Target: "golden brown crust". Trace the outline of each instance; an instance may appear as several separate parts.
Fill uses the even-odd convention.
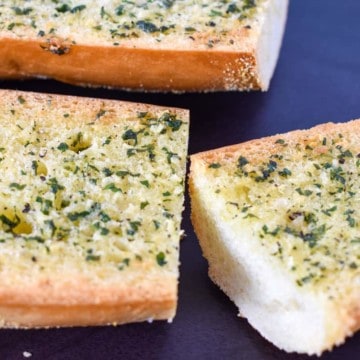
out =
[[[0,311],[1,315],[0,324],[2,328],[37,328],[60,327],[87,326],[114,325],[119,325],[132,322],[136,322],[171,319],[175,316],[176,300],[164,300],[157,302],[142,301],[127,303],[120,303],[109,306],[105,305],[71,306],[48,306],[16,305],[0,306]]]
[[[281,144],[276,144],[276,140],[283,139],[289,144],[295,145],[298,143],[302,143],[310,145],[312,142],[316,143],[326,135],[337,134],[340,132],[353,132],[358,133],[360,130],[360,120],[354,120],[346,123],[328,123],[319,125],[307,130],[298,130],[289,132],[284,134],[280,134],[253,140],[247,141],[243,143],[231,145],[213,150],[206,151],[191,155],[192,163],[201,160],[207,162],[213,162],[219,160],[231,160],[242,152],[253,162],[261,161],[264,156],[278,152],[281,148]],[[321,151],[320,147],[316,150]]]
[[[360,321],[359,302],[360,296],[353,291],[350,290],[344,293],[338,301],[334,303],[328,304],[326,312],[327,312],[326,327],[325,332],[324,345],[322,351],[326,350],[331,351],[336,346],[343,344],[347,338],[355,334],[360,328]]]
[[[136,269],[133,274],[126,277],[119,282],[119,276],[115,279],[105,279],[104,281],[94,280],[88,275],[79,275],[73,272],[65,273],[61,276],[57,275],[50,275],[38,276],[37,278],[24,281],[12,278],[10,282],[5,280],[0,287],[0,304],[15,305],[29,304],[42,306],[47,305],[62,305],[67,306],[76,304],[81,305],[94,305],[101,304],[112,305],[120,303],[138,302],[140,300],[146,300],[159,302],[163,299],[172,299],[176,297],[177,289],[177,281],[176,276],[165,275],[158,272],[153,275],[146,274],[152,269],[147,270],[141,267]]]
[[[116,88],[133,89],[144,89],[152,91],[194,91],[203,90],[214,91],[219,90],[252,89],[256,90],[262,88],[257,72],[254,51],[244,52],[210,51],[194,50],[195,51],[140,49],[127,47],[105,46],[64,45],[66,52],[60,55],[51,51],[48,44],[40,41],[5,38],[0,40],[0,78],[50,77],[65,82],[80,85],[107,86]]]
[[[53,107],[57,106],[70,110],[77,115],[76,119],[70,118],[62,118],[61,121],[71,124],[88,122],[91,115],[96,114],[101,110],[108,110],[98,120],[102,122],[109,123],[117,121],[120,114],[124,118],[137,120],[137,117],[133,115],[139,112],[147,112],[160,113],[168,109],[187,119],[189,118],[189,110],[180,108],[168,107],[139,103],[115,100],[90,98],[75,96],[66,96],[54,94],[49,94],[33,92],[26,92],[0,89],[1,99],[0,104],[12,102],[14,105],[18,104],[18,97],[26,94],[26,103],[22,104],[22,108],[32,112],[35,108],[40,109],[45,114],[50,100]]]
[[[5,289],[0,298],[0,323],[1,327],[18,328],[101,325],[110,324],[116,325],[131,322],[171,319],[175,316],[177,301],[177,278],[163,277],[159,276],[153,279],[127,281],[122,284],[111,284],[104,286],[89,283],[89,279],[73,278],[66,276],[62,281],[58,279],[45,279],[22,289],[20,293],[17,285],[13,290]],[[136,282],[136,286],[132,285]]]

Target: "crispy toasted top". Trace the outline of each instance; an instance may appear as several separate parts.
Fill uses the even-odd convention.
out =
[[[74,0],[70,1],[32,0],[17,0],[11,2],[11,6],[7,3],[0,4],[0,33],[2,37],[35,38],[42,42],[51,39],[62,39],[70,44],[74,43],[111,46],[123,45],[132,47],[181,48],[198,49],[223,48],[232,51],[242,49],[246,50],[253,40],[251,34],[257,34],[262,24],[264,11],[272,0],[202,1],[188,0],[122,1],[107,0],[97,1],[93,0],[89,1]]]
[[[181,233],[180,226],[183,196],[188,124],[188,113],[183,110],[111,101],[5,91],[1,91],[0,170],[2,174],[0,184],[0,272],[3,280],[0,291],[8,285],[28,283],[45,276],[60,277],[64,274],[91,279],[94,283],[123,277],[125,283],[137,272],[142,272],[144,277],[164,273],[177,277],[179,240]]]

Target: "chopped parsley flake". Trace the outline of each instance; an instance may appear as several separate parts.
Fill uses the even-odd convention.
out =
[[[67,144],[63,142],[62,143],[61,142],[57,148],[59,150],[62,152],[63,152],[69,149],[69,148],[68,144]]]
[[[167,261],[165,259],[165,253],[163,252],[159,252],[156,256],[156,260],[159,266],[162,266],[166,265]]]
[[[12,183],[9,186],[10,188],[18,190],[23,190],[26,186],[26,184]]]
[[[104,190],[109,190],[115,193],[118,192],[122,192],[121,188],[117,187],[114,183],[111,183],[107,185],[104,188]]]

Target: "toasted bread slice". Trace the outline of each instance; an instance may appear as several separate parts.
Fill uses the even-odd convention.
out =
[[[287,351],[318,355],[342,343],[360,327],[360,211],[359,206],[360,182],[359,178],[360,154],[360,119],[349,123],[320,125],[309,130],[292,132],[193,155],[191,159],[190,189],[192,202],[192,220],[205,257],[209,261],[209,276],[237,305],[242,316],[267,339],[278,347]]]
[[[188,128],[188,112],[184,110],[123,102],[10,91],[0,91],[1,124],[0,143],[0,276],[0,319],[2,327],[38,327],[112,324],[157,319],[172,319],[176,312],[179,246]]]
[[[158,91],[199,91],[267,89],[277,61],[286,19],[288,0],[273,0],[203,1],[185,0],[126,1],[122,2],[111,0],[101,1],[91,0],[84,2],[78,1],[21,0],[1,7],[0,16],[0,78],[48,77],[75,84]]]

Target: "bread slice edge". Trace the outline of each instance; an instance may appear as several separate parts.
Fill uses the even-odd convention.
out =
[[[274,74],[275,69],[279,56],[285,29],[288,9],[288,0],[275,0],[268,4],[268,15],[265,20],[259,37],[255,55],[258,66],[259,81],[261,90],[266,92],[269,88],[270,82]]]

